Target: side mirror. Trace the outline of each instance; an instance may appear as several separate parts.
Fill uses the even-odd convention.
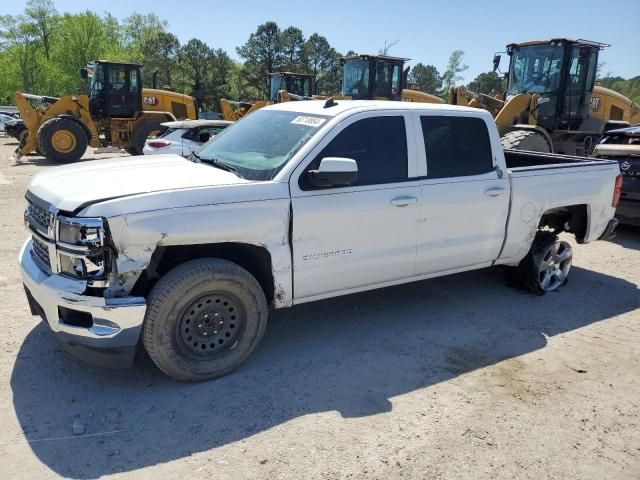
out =
[[[317,170],[311,170],[307,172],[307,178],[310,184],[317,187],[346,186],[350,185],[357,180],[358,167],[356,161],[348,158],[332,157],[327,157],[322,159]]]
[[[80,71],[80,75],[82,79],[86,80],[88,77],[88,72],[87,68],[81,68]]]
[[[501,55],[497,54],[495,54],[493,60],[493,70],[495,73],[498,69],[500,64],[501,59]]]
[[[209,132],[201,132],[198,138],[199,142],[204,143],[205,143],[210,140],[211,136]]]

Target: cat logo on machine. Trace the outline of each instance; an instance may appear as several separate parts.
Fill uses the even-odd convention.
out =
[[[157,97],[153,96],[143,96],[143,104],[148,105],[158,105],[159,102]]]

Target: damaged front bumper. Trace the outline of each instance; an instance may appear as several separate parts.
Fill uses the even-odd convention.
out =
[[[118,368],[130,366],[133,361],[146,310],[145,298],[139,297],[107,298],[85,295],[87,281],[72,279],[65,276],[46,272],[39,267],[32,255],[32,238],[25,242],[20,253],[19,258],[23,281],[32,314],[41,316],[55,334],[66,350],[79,359],[101,366]]]

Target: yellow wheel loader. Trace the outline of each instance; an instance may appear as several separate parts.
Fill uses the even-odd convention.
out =
[[[254,102],[238,102],[225,99],[220,100],[221,113],[224,120],[235,121],[248,114],[265,106],[275,103],[280,103],[295,100],[318,99],[325,98],[312,95],[315,88],[315,76],[312,74],[308,74],[288,72],[275,72],[269,73],[270,87],[270,96],[269,100],[262,100]]]
[[[605,131],[626,126],[640,121],[639,108],[631,100],[616,92],[595,85],[596,73],[599,51],[609,45],[598,42],[562,38],[550,40],[508,44],[506,52],[510,58],[509,70],[505,75],[507,80],[505,93],[494,96],[471,93],[463,87],[452,87],[449,96],[449,103],[487,109],[493,114],[505,148],[577,155],[588,155]],[[496,54],[493,61],[494,71],[498,70],[501,56]]]
[[[364,99],[408,101],[428,103],[445,103],[442,98],[411,88],[407,88],[407,79],[409,68],[404,69],[404,63],[410,59],[397,57],[368,55],[354,55],[341,58],[343,70],[342,98],[347,99],[360,100]]]
[[[154,132],[160,131],[162,122],[184,119],[197,119],[197,111],[195,99],[189,96],[163,90],[142,88],[141,65],[135,63],[96,61],[80,71],[82,77],[90,80],[90,95],[76,95],[57,98],[15,92],[15,101],[28,132],[16,150],[17,159],[36,150],[51,161],[63,163],[77,161],[83,156],[88,145],[95,148],[111,146],[122,148],[133,154],[141,154],[147,137]],[[31,102],[39,104],[35,109]]]

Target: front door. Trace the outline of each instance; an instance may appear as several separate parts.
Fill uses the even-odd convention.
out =
[[[139,71],[136,66],[112,64],[107,67],[107,97],[108,115],[111,117],[132,117],[136,112],[141,110],[141,100]]]
[[[420,204],[420,188],[416,179],[410,179],[411,169],[407,146],[406,123],[411,121],[410,116],[391,112],[386,116],[369,112],[348,119],[339,131],[323,141],[308,157],[313,159],[303,164],[292,174],[291,185],[293,216],[293,230],[294,300],[298,301],[376,285],[412,276],[414,272],[416,253],[416,219]],[[322,158],[341,157],[354,159],[358,165],[358,180],[353,185],[345,187],[315,188],[309,185],[305,176],[308,170],[317,168]]]

